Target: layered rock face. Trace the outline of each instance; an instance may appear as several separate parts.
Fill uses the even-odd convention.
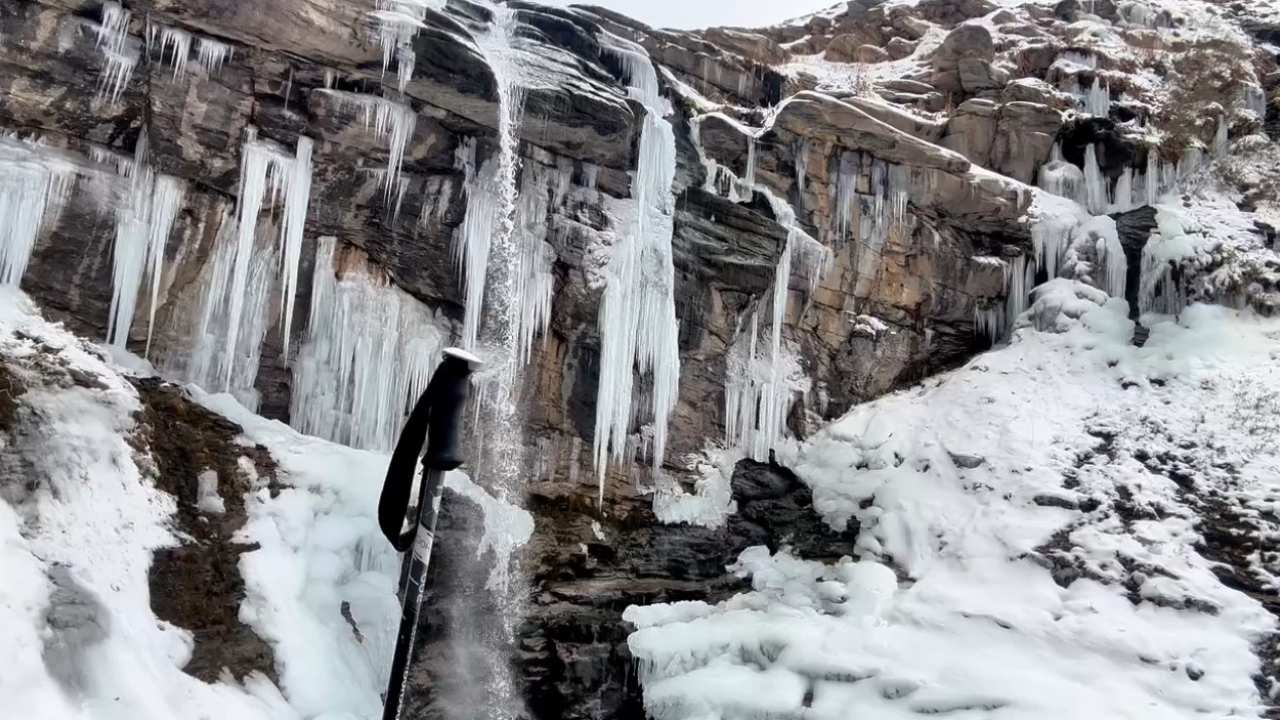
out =
[[[733,479],[738,515],[715,529],[658,526],[651,495],[692,493],[709,445],[767,460],[771,432],[734,417],[734,395],[782,394],[780,427],[800,438],[854,405],[956,364],[989,345],[978,320],[1025,306],[1027,287],[1009,278],[1039,264],[1034,184],[1048,162],[1093,171],[1114,197],[1127,171],[1147,170],[1150,155],[1174,164],[1192,147],[1211,147],[1220,126],[1235,138],[1263,127],[1276,61],[1241,35],[1211,41],[1189,32],[1197,19],[1140,3],[1036,4],[1000,9],[984,0],[882,4],[859,0],[769,30],[660,31],[597,8],[554,9],[517,1],[502,57],[519,67],[517,239],[546,248],[549,309],[520,383],[521,478],[539,529],[519,561],[529,580],[515,663],[532,715],[551,718],[639,717],[638,688],[630,683],[621,610],[630,604],[717,595],[739,586],[723,566],[747,545],[787,543],[838,558],[849,540],[807,517],[781,469],[742,465]],[[313,141],[297,265],[298,283],[291,325],[285,321],[289,258],[276,237],[290,222],[288,192],[269,191],[248,224],[262,312],[253,389],[261,414],[295,423],[303,353],[329,315],[312,313],[319,278],[347,277],[357,265],[458,342],[468,303],[455,253],[476,213],[479,176],[503,155],[503,113],[512,106],[494,62],[495,7],[461,0],[428,4],[411,22],[385,18],[406,4],[325,0],[145,0],[123,7],[70,0],[19,0],[0,9],[0,125],[73,166],[77,181],[56,217],[42,226],[20,284],[51,313],[91,336],[106,336],[115,310],[117,211],[129,192],[122,161],[144,162],[185,187],[155,280],[155,303],[138,300],[127,344],[187,380],[208,321],[200,304],[248,205],[250,145],[292,158]],[[591,462],[601,371],[600,307],[609,279],[606,267],[628,224],[619,203],[636,200],[648,109],[636,90],[636,57],[653,66],[675,138],[672,298],[679,327],[679,388],[661,474],[649,468],[649,387],[641,382],[626,462],[599,469]],[[436,572],[455,578],[434,608],[434,627],[449,624],[450,597],[484,593],[485,562],[473,563],[477,519],[463,501],[445,522],[457,539]],[[426,717],[453,716],[431,688],[449,684],[451,637],[427,637],[419,707]],[[1165,91],[1194,69],[1178,65],[1210,45],[1229,62],[1222,76],[1179,94]],[[1158,149],[1142,138],[1147,125],[1168,129]]]

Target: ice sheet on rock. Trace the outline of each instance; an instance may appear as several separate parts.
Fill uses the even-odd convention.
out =
[[[358,448],[391,451],[409,410],[424,390],[444,350],[451,342],[452,324],[394,285],[383,270],[372,263],[362,250],[352,247],[339,248],[335,237],[321,237],[317,253],[307,337],[294,365],[294,388],[291,411],[292,423],[299,431]]]

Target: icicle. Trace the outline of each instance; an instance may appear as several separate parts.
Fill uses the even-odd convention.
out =
[[[796,182],[798,202],[803,206],[804,203],[803,198],[806,185],[808,170],[808,164],[810,148],[810,142],[808,138],[802,138],[796,143],[795,154],[795,162]]]
[[[160,25],[155,26],[148,24],[148,50],[153,42],[153,35],[158,34],[159,55],[161,64],[166,61],[166,55],[173,69],[173,80],[177,81],[181,79],[185,73],[192,44],[192,38],[191,34],[181,29]]]
[[[295,157],[274,144],[257,138],[256,128],[248,128],[243,148],[234,238],[226,249],[220,249],[204,302],[200,352],[190,379],[214,391],[251,392],[256,374],[261,340],[266,328],[266,296],[271,286],[271,270],[279,262],[285,296],[280,300],[289,315],[293,305],[291,285],[296,288],[297,266],[309,197],[312,140],[300,136]],[[259,218],[269,198],[272,204],[283,198],[285,212],[280,224],[281,235],[275,249],[267,250],[256,240]],[[285,328],[290,327],[290,317],[284,317]],[[208,327],[216,321],[217,328]]]
[[[450,337],[449,322],[431,313],[426,306],[391,283],[385,273],[356,248],[345,248],[340,254],[334,237],[321,237],[318,242],[310,320],[306,340],[294,365],[295,384],[291,409],[291,422],[299,431],[360,448],[384,451],[391,450],[407,412],[428,384],[431,373]]]
[[[749,188],[755,187],[756,163],[756,139],[754,135],[748,135],[748,151],[746,168],[744,177],[744,181]]]
[[[516,213],[516,240],[521,253],[515,296],[519,313],[517,328],[519,347],[518,361],[522,366],[530,360],[534,340],[539,334],[544,336],[551,314],[555,278],[552,269],[555,256],[554,250],[547,241],[549,212],[563,200],[565,186],[572,174],[572,166],[549,168],[534,165],[526,167]]]
[[[331,69],[324,69],[324,89],[333,89],[335,84],[336,78],[335,72]]]
[[[1095,243],[1096,254],[1103,268],[1102,288],[1108,295],[1118,298],[1124,298],[1126,293],[1128,266],[1127,259],[1114,222],[1109,218],[1100,218],[1099,221],[1090,224],[1089,229],[1096,238]]]
[[[361,114],[366,129],[385,139],[388,145],[388,160],[384,184],[384,199],[389,203],[398,188],[406,149],[416,127],[417,115],[411,106],[380,97],[337,90],[325,89],[323,92],[335,98],[340,111],[355,111]]]
[[[1045,271],[1050,280],[1058,277],[1059,268],[1066,250],[1070,243],[1071,234],[1079,223],[1079,218],[1073,214],[1061,213],[1045,214],[1033,222],[1032,238],[1036,259],[1036,265]]]
[[[1113,213],[1123,213],[1134,209],[1133,192],[1133,171],[1131,167],[1126,167],[1117,181],[1109,211]]]
[[[233,56],[233,51],[230,45],[205,37],[198,37],[196,41],[198,62],[207,74],[215,76],[221,69]]]
[[[50,150],[0,134],[0,285],[18,285],[24,275],[37,239],[41,231],[54,223],[61,208],[66,201],[76,177],[76,167]]]
[[[1261,120],[1266,120],[1267,114],[1267,95],[1264,89],[1256,85],[1249,84],[1244,87],[1244,102],[1246,110],[1253,113]]]
[[[1028,262],[1027,256],[1021,255],[1010,261],[1006,271],[1006,302],[1005,315],[1008,325],[1011,329],[1019,317],[1027,310],[1030,293],[1035,284],[1036,267],[1034,263]]]
[[[279,171],[286,173],[285,183],[285,207],[280,230],[280,250],[282,266],[281,298],[283,357],[287,359],[289,355],[292,323],[298,283],[298,277],[305,226],[312,182],[312,163],[313,141],[308,137],[300,136],[297,143],[296,154],[292,163]]]
[[[398,89],[403,93],[412,75],[417,60],[412,45],[413,39],[421,29],[426,27],[424,21],[428,10],[442,10],[445,6],[445,0],[377,0],[377,9],[369,14],[374,26],[374,35],[383,52],[382,70],[384,74],[390,67],[392,58],[396,58]]]
[[[129,46],[128,29],[132,14],[115,1],[103,4],[101,21],[97,29],[96,45],[102,53],[106,66],[99,83],[99,98],[109,98],[112,103],[118,101],[130,79],[139,59],[139,50]]]
[[[150,275],[150,303],[147,347],[149,351],[168,235],[185,195],[185,187],[179,180],[166,176],[157,176],[148,163],[148,140],[145,130],[138,140],[133,161],[127,168],[127,188],[116,209],[116,236],[113,251],[113,287],[109,315],[107,339],[109,343],[122,348],[126,346],[145,276]]]
[[[290,66],[287,80],[283,90],[284,109],[287,111],[292,88],[294,74],[292,66]]]
[[[1146,203],[1147,207],[1155,207],[1161,195],[1161,171],[1157,148],[1153,147],[1148,150],[1147,170],[1145,179]]]
[[[668,424],[678,396],[680,363],[674,297],[674,269],[671,244],[674,227],[674,196],[672,190],[676,166],[675,136],[671,124],[663,118],[670,110],[659,94],[656,73],[643,47],[607,34],[601,38],[603,47],[622,62],[631,95],[646,105],[638,163],[632,186],[631,217],[616,245],[606,271],[608,278],[600,311],[601,341],[600,374],[595,428],[594,451],[602,504],[605,472],[609,460],[622,461],[632,419],[632,398],[636,372],[652,373],[653,467],[659,472],[665,459]]]
[[[399,92],[404,93],[412,77],[416,64],[416,54],[411,47],[400,47],[397,51],[397,85]]]
[[[1109,117],[1111,103],[1109,86],[1104,85],[1100,76],[1096,76],[1089,91],[1082,99],[1084,111],[1098,117]]]
[[[1225,117],[1220,117],[1218,121],[1215,136],[1213,150],[1213,156],[1218,159],[1225,158],[1229,153],[1229,123]]]
[[[975,330],[976,334],[987,339],[993,344],[999,341],[1005,332],[1007,327],[1006,308],[999,303],[985,307],[975,304]]]
[[[1086,206],[1091,213],[1098,214],[1107,212],[1107,183],[1101,171],[1097,156],[1096,144],[1091,144],[1086,147],[1085,155],[1084,180],[1085,186]]]

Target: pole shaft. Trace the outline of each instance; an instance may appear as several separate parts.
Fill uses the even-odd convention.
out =
[[[419,615],[422,606],[429,562],[434,542],[438,513],[444,487],[444,471],[426,470],[424,481],[424,493],[420,497],[419,523],[413,546],[407,554],[404,562],[408,568],[407,578],[403,585],[402,615],[384,707],[383,720],[396,720],[400,719],[417,632]]]

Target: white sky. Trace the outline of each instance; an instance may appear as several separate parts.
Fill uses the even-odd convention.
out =
[[[534,0],[548,5],[591,4],[617,11],[655,27],[686,29],[694,29],[712,26],[765,26],[818,11],[836,4],[838,0]]]

